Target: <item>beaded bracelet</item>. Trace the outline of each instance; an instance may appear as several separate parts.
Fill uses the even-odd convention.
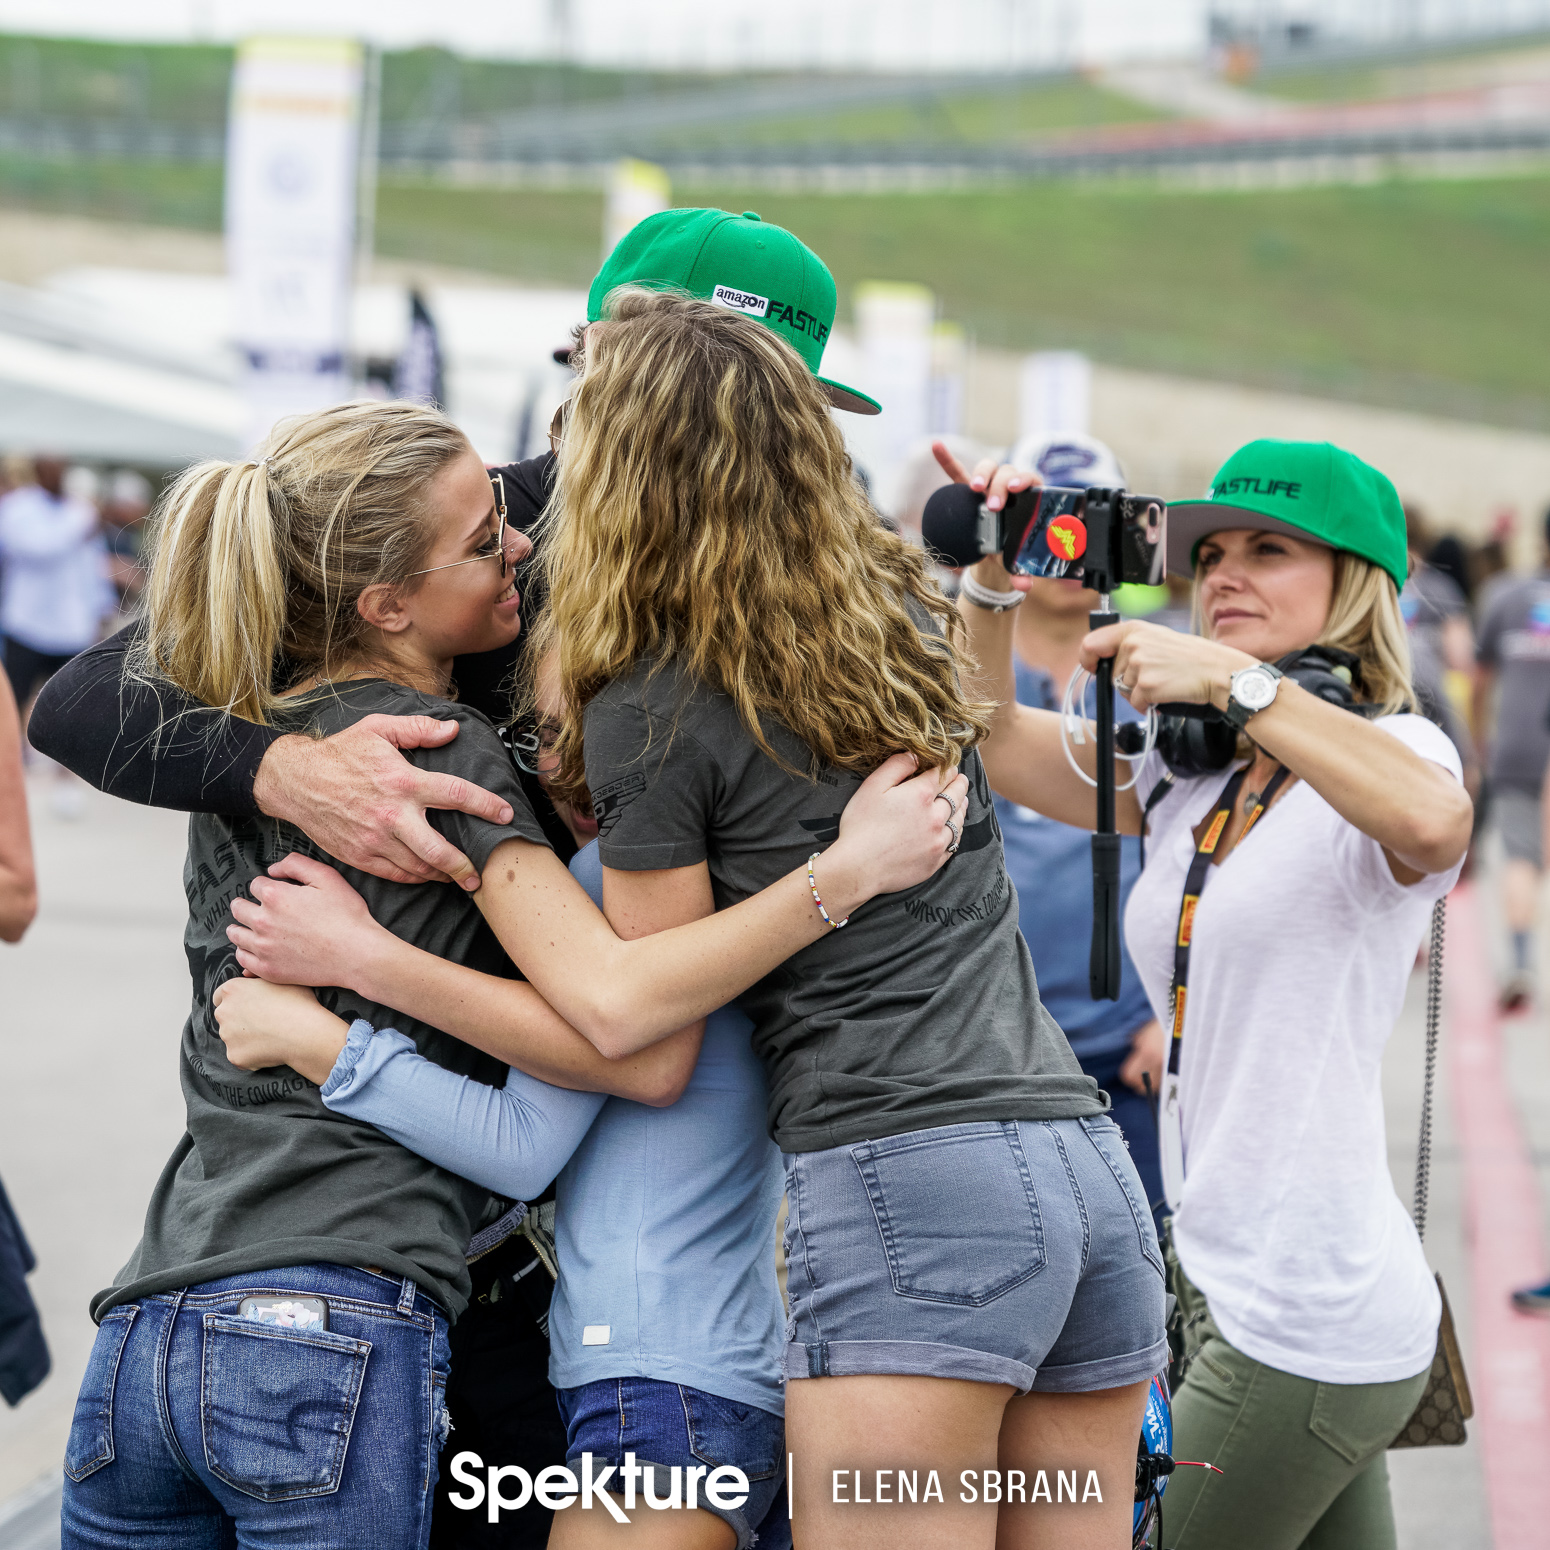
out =
[[[807,875],[810,890],[821,917],[832,929],[837,930],[848,924],[849,916],[837,921],[833,920],[826,909],[820,896],[816,883],[814,871],[814,864],[822,852],[815,852],[808,858]]]

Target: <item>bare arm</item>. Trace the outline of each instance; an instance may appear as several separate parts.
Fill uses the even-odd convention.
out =
[[[1469,675],[1475,664],[1475,650],[1473,632],[1467,614],[1460,613],[1448,616],[1442,623],[1442,653],[1447,669]]]
[[[979,668],[966,687],[974,697],[995,703],[990,734],[979,746],[988,781],[998,794],[1044,815],[1079,828],[1092,829],[1096,822],[1096,792],[1073,771],[1062,747],[1063,734],[1058,714],[1017,704],[1013,647],[1015,616],[1012,611],[998,613],[975,606],[961,595],[957,606],[965,625],[968,647]],[[987,508],[1001,509],[1008,495],[1039,483],[1036,475],[986,460],[970,474],[940,441],[932,446],[940,466],[955,481],[985,492]],[[1008,574],[999,557],[989,557],[973,568],[972,575],[979,584],[995,592],[1026,591],[1026,579]],[[1140,833],[1140,807],[1133,790],[1116,794],[1116,822],[1119,833]],[[1072,750],[1089,777],[1096,769],[1095,751],[1090,740]],[[1128,779],[1129,766],[1116,760],[1117,785]]]
[[[979,666],[971,692],[996,703],[989,736],[979,747],[991,788],[1010,800],[1074,827],[1092,829],[1096,822],[1095,789],[1081,780],[1065,757],[1060,715],[1016,703],[1013,654],[1014,612],[994,613],[960,597],[958,606],[964,622],[969,647]],[[1142,814],[1134,789],[1116,793],[1116,827],[1121,834],[1139,834]],[[998,559],[986,559],[973,569],[974,578],[989,589],[1004,592],[1014,589],[1015,581]],[[1090,737],[1072,752],[1089,776],[1096,770],[1095,748]],[[1117,785],[1129,779],[1129,765],[1116,761]]]
[[[260,811],[292,822],[331,856],[389,881],[408,882],[451,880],[472,891],[480,881],[468,858],[427,823],[426,808],[457,810],[498,823],[510,822],[511,808],[503,799],[456,776],[418,768],[402,757],[401,749],[439,746],[457,735],[457,723],[421,716],[399,717],[372,715],[323,740],[288,734],[275,741],[264,755],[253,783],[253,797]]]
[[[253,922],[253,930],[229,930],[233,941],[262,941],[253,951],[238,951],[241,966],[283,986],[319,986],[340,982],[340,964],[352,965],[347,988],[443,1031],[545,1082],[578,1090],[603,1092],[656,1106],[677,1101],[699,1055],[699,1030],[689,1030],[621,1060],[609,1060],[563,1019],[531,984],[484,973],[437,957],[398,938],[374,921],[360,896],[331,867],[293,854],[252,885],[259,905],[235,901],[233,914]],[[345,1039],[348,1025],[320,1007],[303,1018],[298,1012],[282,1027],[248,1009],[271,1010],[276,999],[236,995],[234,1010],[251,1015],[251,1029],[265,1040],[259,1052],[246,1051],[257,1064],[288,1064],[316,1082],[330,1069]],[[234,980],[221,990],[240,993],[245,987]],[[291,1011],[306,1004],[292,996]]]
[[[509,822],[509,808],[499,797],[450,775],[417,768],[402,757],[402,749],[439,747],[457,736],[457,723],[424,717],[370,716],[325,740],[282,734],[204,705],[167,682],[144,682],[124,672],[137,643],[139,628],[133,625],[75,657],[41,691],[28,732],[34,745],[93,786],[128,801],[183,811],[242,816],[261,812],[291,821],[333,857],[394,882],[454,879],[471,889],[479,882],[466,858],[426,822],[425,808],[455,809],[496,822]]]
[[[481,909],[516,964],[560,1014],[610,1058],[621,1058],[699,1021],[831,929],[816,911],[803,866],[733,908],[695,920],[692,912],[709,901],[708,878],[700,888],[681,882],[669,901],[642,902],[627,920],[627,930],[646,933],[673,913],[690,921],[651,936],[622,939],[551,851],[522,840],[509,840],[495,850],[486,866],[486,883],[478,897]],[[832,915],[847,915],[875,895],[913,885],[933,873],[945,858],[950,833],[934,800],[942,784],[935,770],[902,780],[914,767],[904,756],[896,756],[865,781],[843,810],[840,837],[816,863],[821,890]],[[960,774],[945,786],[956,803],[965,800],[968,783]]]
[[[19,942],[36,914],[37,896],[22,760],[19,718],[8,677],[0,670],[0,939],[10,944]]]
[[[1469,842],[1473,813],[1468,795],[1449,771],[1415,753],[1395,736],[1283,679],[1275,700],[1250,722],[1250,736],[1258,746],[1317,791],[1341,816],[1384,848],[1395,877],[1404,884],[1451,868],[1462,858]],[[1128,697],[1139,710],[1160,702],[1181,701],[1227,707],[1232,672],[1257,660],[1237,649],[1134,620],[1091,633],[1083,643],[1082,663],[1091,668],[1100,655],[1114,654],[1116,676],[1133,686]]]
[[[1496,669],[1483,663],[1476,666],[1472,687],[1472,731],[1483,763],[1491,729],[1493,693],[1496,679]]]
[[[515,838],[495,848],[477,902],[507,951],[555,1013],[612,1059],[627,1057],[686,1029],[830,929],[817,914],[802,868],[734,907],[642,940],[622,940],[551,851]],[[313,885],[297,891],[269,878],[252,885],[257,904],[234,900],[231,936],[242,967],[264,978],[294,983],[341,983],[380,1004],[395,1007],[445,1029],[492,1051],[490,1021],[510,1014],[475,986],[485,977],[408,948],[376,925],[352,891],[359,912],[344,922],[319,885],[336,873],[293,856],[272,869],[277,877],[298,877]],[[952,835],[935,800],[940,782],[936,770],[902,780],[913,765],[897,755],[864,782],[842,814],[840,836],[817,863],[821,887],[832,914],[847,914],[875,895],[916,885],[943,864]],[[961,806],[968,786],[960,774],[941,787]],[[530,1065],[502,1049],[503,1058],[527,1071]]]

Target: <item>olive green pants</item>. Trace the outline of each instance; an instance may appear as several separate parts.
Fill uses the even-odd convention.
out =
[[[1332,1384],[1294,1376],[1251,1359],[1222,1338],[1198,1289],[1183,1274],[1169,1243],[1170,1284],[1184,1314],[1187,1373],[1173,1401],[1174,1458],[1212,1462],[1223,1474],[1180,1466],[1169,1479],[1162,1505],[1166,1544],[1174,1550],[1395,1550],[1396,1540],[1384,1450],[1411,1416],[1424,1388],[1429,1367],[1409,1379],[1382,1384]]]

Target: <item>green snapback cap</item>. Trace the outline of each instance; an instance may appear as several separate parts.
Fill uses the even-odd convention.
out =
[[[1385,475],[1351,453],[1332,444],[1261,439],[1239,448],[1217,472],[1204,499],[1169,502],[1167,520],[1167,565],[1172,573],[1193,577],[1199,543],[1213,532],[1240,529],[1282,531],[1361,556],[1383,569],[1403,589],[1409,566],[1404,513],[1395,487]]]
[[[863,414],[878,414],[881,406],[869,396],[818,374],[836,310],[837,292],[831,273],[814,252],[787,230],[764,222],[752,211],[737,215],[716,208],[664,210],[639,222],[621,239],[591,283],[587,322],[601,321],[608,294],[624,285],[681,290],[758,320],[793,345],[836,408]]]

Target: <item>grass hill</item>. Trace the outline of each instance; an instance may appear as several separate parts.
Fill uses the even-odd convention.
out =
[[[754,209],[796,231],[828,260],[840,284],[842,317],[855,282],[873,278],[924,281],[983,345],[1005,348],[1072,346],[1114,363],[1274,385],[1550,430],[1550,379],[1544,365],[1550,303],[1542,272],[1550,241],[1550,178],[1542,175],[1475,181],[1398,180],[1367,186],[1236,193],[1179,192],[1148,185],[1038,183],[950,194],[802,195],[728,183],[674,189],[677,201]],[[958,83],[834,81],[834,108],[781,117],[782,79],[639,75],[481,61],[421,50],[384,57],[384,123],[539,123],[549,116],[594,114],[593,124],[625,123],[632,102],[683,144],[721,131],[699,109],[742,93],[770,109],[738,121],[736,132],[761,149],[932,135],[970,144],[1143,113],[1082,78],[1002,83],[973,91]],[[388,171],[379,189],[378,251],[541,282],[585,285],[597,264],[602,202],[596,193],[461,188]],[[0,38],[0,124],[25,116],[128,124],[152,119],[217,129],[223,120],[231,51]],[[220,163],[27,155],[0,151],[0,202],[213,231],[222,223]],[[1350,88],[1304,72],[1301,94],[1335,96]],[[1284,70],[1256,84],[1297,95]]]

